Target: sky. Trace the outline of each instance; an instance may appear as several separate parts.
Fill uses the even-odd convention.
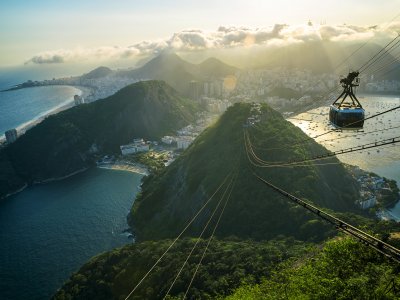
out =
[[[176,39],[171,42],[175,34],[195,29],[214,34],[219,34],[219,28],[246,28],[254,33],[260,28],[268,28],[271,32],[277,24],[287,24],[293,26],[304,25],[310,20],[315,24],[341,25],[345,24],[366,27],[388,22],[400,12],[400,0],[305,0],[301,1],[287,0],[272,1],[266,0],[205,0],[197,1],[171,0],[167,1],[155,0],[99,0],[95,1],[57,0],[38,0],[32,1],[10,0],[2,0],[0,4],[0,66],[22,65],[26,63],[53,63],[83,59],[86,55],[95,56],[100,58],[111,52],[123,58],[143,53],[143,46],[153,50],[172,45],[177,46]],[[207,48],[210,44],[215,45],[207,36]],[[127,47],[135,45],[134,49]]]

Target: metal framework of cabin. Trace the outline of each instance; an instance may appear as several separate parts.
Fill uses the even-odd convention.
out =
[[[348,96],[352,101],[352,107],[357,108],[362,108],[361,104],[358,100],[354,93],[353,88],[359,86],[359,72],[355,71],[354,72],[350,72],[346,78],[341,78],[340,83],[344,89],[340,96],[336,99],[332,105],[336,106],[338,108],[342,107],[343,103]],[[341,99],[342,97],[342,99],[338,105],[338,101]]]

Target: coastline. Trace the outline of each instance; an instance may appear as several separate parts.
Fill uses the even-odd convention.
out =
[[[140,174],[144,176],[148,176],[150,174],[146,166],[140,164],[136,164],[124,161],[117,161],[113,163],[108,163],[98,164],[97,166],[98,168],[116,170],[122,171],[126,171]]]
[[[33,182],[32,186],[34,185],[50,183],[50,182],[59,181],[66,179],[80,173],[84,172],[90,168],[83,168],[78,170],[64,176],[55,178],[51,178],[41,181],[37,181]],[[22,187],[14,191],[9,193],[4,196],[0,197],[0,200],[3,200],[9,197],[17,194],[21,192],[31,185],[29,185],[26,183],[25,183]]]
[[[47,117],[51,115],[56,114],[60,112],[70,108],[74,106],[74,101],[73,97],[67,99],[62,103],[36,116],[30,120],[16,127],[18,135],[22,135],[28,130],[32,128],[43,121]],[[74,88],[80,90],[80,96],[84,98],[88,97],[93,92],[90,88],[78,86],[72,86],[66,85],[65,86]],[[5,142],[5,134],[0,135],[0,142]]]
[[[68,178],[80,173],[84,172],[90,168],[86,167],[81,169],[80,169],[71,173],[61,177],[57,177],[46,179],[42,181],[37,181],[33,182],[33,185],[38,184],[44,184],[56,181],[60,181]]]
[[[135,164],[123,161],[118,161],[114,163],[103,164],[95,166],[98,168],[113,170],[125,171],[140,174],[144,176],[148,176],[150,174],[146,166],[139,164]],[[57,181],[61,181],[68,178],[86,171],[91,167],[85,167],[64,176],[60,177],[56,177],[50,178],[40,181],[34,181],[32,185],[36,185],[45,184]],[[4,200],[7,198],[17,194],[29,187],[29,186],[26,182],[22,187],[16,190],[11,192],[4,196],[0,197],[0,200]]]
[[[28,186],[28,185],[26,182],[23,186],[15,191],[11,192],[0,198],[0,200],[4,200],[9,197],[19,193],[26,189]]]
[[[390,220],[394,221],[398,223],[400,223],[400,217],[392,213],[390,210],[386,209],[382,209],[377,212],[377,214],[376,214],[379,220],[383,220],[385,221]]]

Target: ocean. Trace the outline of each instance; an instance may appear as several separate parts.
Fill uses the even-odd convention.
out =
[[[4,132],[12,128],[21,129],[25,126],[27,126],[38,119],[64,106],[72,105],[74,94],[82,95],[82,91],[76,88],[67,86],[50,86],[48,87],[38,87],[5,92],[0,92],[0,139],[4,139]],[[47,67],[29,66],[21,66],[16,68],[0,69],[0,90],[5,90],[17,84],[30,80],[37,80],[50,79],[54,77],[59,77],[55,75],[68,71],[56,66]],[[68,70],[70,76],[72,70]]]
[[[12,91],[0,92],[0,137],[8,130],[14,128],[21,129],[25,126],[50,113],[64,106],[72,105],[74,95],[81,95],[82,91],[76,88],[68,86],[49,86],[45,87],[41,87],[29,88]]]
[[[63,180],[29,188],[0,202],[0,299],[4,300],[13,299],[49,299],[70,275],[79,268],[92,257],[100,253],[133,242],[123,231],[128,227],[126,218],[138,191],[142,175],[130,172],[95,168]]]

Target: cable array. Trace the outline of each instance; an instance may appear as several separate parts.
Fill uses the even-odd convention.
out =
[[[373,36],[364,43],[360,46],[354,51],[346,58],[339,64],[333,69],[336,70],[340,67],[352,57],[359,51],[369,43],[374,37],[375,36]],[[399,13],[392,18],[384,29],[387,29],[399,16],[400,18],[400,13]]]
[[[179,239],[200,214],[222,187],[224,185],[231,173],[229,173],[215,191],[201,207],[184,228],[178,235],[171,243],[169,246],[147,272],[144,275],[130,292],[125,299],[125,300],[129,299],[131,295],[132,295],[148,276],[161,261],[164,257],[170,250],[173,246]]]
[[[328,213],[327,213],[313,205],[308,203],[276,186],[261,177],[255,173],[253,173],[255,177],[263,183],[287,198],[293,202],[303,207],[320,218],[333,225],[339,230],[357,239],[369,247],[389,258],[398,263],[400,263],[400,250],[365,232]]]
[[[359,72],[364,72],[379,61],[380,61],[390,53],[393,49],[397,49],[398,46],[399,48],[400,42],[400,35],[398,35],[387,44],[370,59],[359,68]]]
[[[253,158],[253,162],[256,162],[258,167],[268,168],[275,167],[280,167],[299,166],[299,164],[313,161],[327,159],[336,156],[349,153],[362,151],[373,148],[381,147],[387,145],[395,144],[400,143],[400,136],[382,140],[357,146],[347,148],[318,155],[305,159],[284,162],[284,161],[277,162],[275,161],[266,161],[260,158],[254,151],[250,140],[247,132],[244,132],[245,146],[246,152]]]
[[[202,237],[209,225],[214,216],[224,199],[229,189],[231,194],[232,188],[232,184],[235,176],[231,174],[231,179],[222,196],[218,202],[212,213],[199,236],[198,237],[195,243],[178,272],[166,293],[163,299],[166,299],[174,285],[179,276],[186,265],[189,259],[193,253]],[[190,287],[193,280],[194,279],[192,279],[187,290],[188,291]],[[197,272],[198,267],[197,269],[196,267],[196,271],[194,274],[192,278],[193,278]],[[223,209],[221,212],[220,217],[226,205],[226,202]],[[185,295],[184,299],[186,297],[186,293]],[[215,229],[213,232],[214,233]],[[230,198],[230,194],[229,195]]]
[[[193,283],[195,277],[213,238],[232,194],[238,174],[232,171],[227,175],[214,192],[206,201],[189,221],[183,229],[147,272],[143,276],[129,293],[125,299],[128,300],[137,289],[155,268],[215,196],[220,191],[227,181],[229,182],[192,248],[173,280],[166,293],[164,299],[168,296],[170,292],[211,222],[221,205],[223,204],[205,248],[188,285],[184,295],[185,299]],[[274,185],[258,175],[254,172],[254,176],[263,183],[295,203],[303,207],[309,211],[333,225],[339,230],[354,237],[373,249],[395,261],[400,263],[400,250],[355,227],[332,215],[327,213],[316,207],[296,197]],[[340,164],[340,162],[314,163],[310,165],[309,163],[321,160],[325,160],[339,155],[354,152],[400,143],[400,137],[395,137],[357,146],[326,153],[309,158],[300,160],[283,162],[269,162],[260,158],[255,152],[247,130],[244,130],[244,145],[246,154],[249,162],[254,166],[262,168],[293,167],[304,167],[328,165]],[[359,68],[360,72],[366,72],[391,54],[400,47],[400,33]],[[381,72],[394,63],[398,62],[400,56],[393,56],[389,61],[373,70],[373,74]],[[330,133],[338,131],[337,129],[333,129],[288,146],[293,147],[315,139]],[[386,113],[399,109],[400,105],[386,111],[378,113],[347,125],[346,127],[350,127],[356,123],[371,119]],[[346,62],[367,44],[373,38],[371,38],[355,50],[348,57],[335,67],[335,71]],[[322,98],[326,97],[338,90],[341,86],[336,86],[325,93]],[[390,128],[372,131],[364,134],[370,134],[400,127],[400,126]],[[398,14],[389,23],[393,22],[400,14]],[[395,69],[392,69],[384,74],[395,71]],[[280,149],[282,148],[270,148],[266,150]]]
[[[337,140],[349,138],[358,136],[363,135],[369,135],[375,133],[381,132],[385,132],[391,130],[400,128],[400,124],[399,126],[394,126],[386,128],[365,132],[358,131],[355,133],[347,135],[318,141],[318,143],[332,142]],[[278,150],[283,149],[294,148],[302,144],[305,144],[305,142],[297,142],[291,144],[284,147],[264,147],[256,146],[252,144],[252,147],[255,149],[268,151],[269,150]],[[306,142],[310,142],[315,140],[311,137],[310,136],[308,141]]]
[[[234,186],[234,182],[231,187],[228,195],[224,205],[219,216],[217,221],[214,227],[211,235],[208,240],[205,248],[203,252],[200,260],[197,265],[194,273],[184,295],[183,300],[185,299],[197,273],[200,266],[204,258],[210,244],[214,236],[216,229],[217,229],[224,212],[227,205],[231,196]],[[237,175],[237,173],[235,179],[234,181],[236,181]]]

